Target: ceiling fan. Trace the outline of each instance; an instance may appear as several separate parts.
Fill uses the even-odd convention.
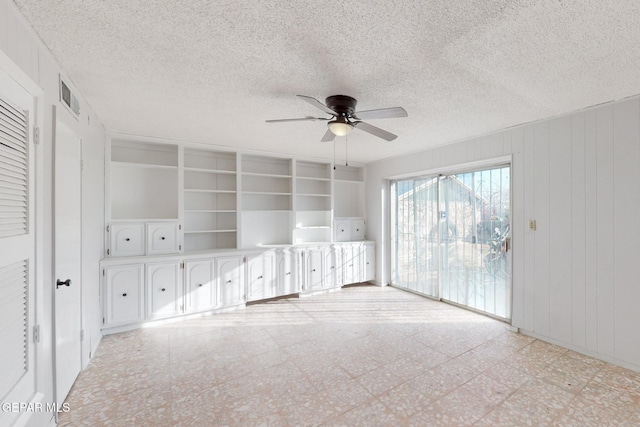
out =
[[[311,96],[297,95],[301,99],[318,108],[332,117],[328,118],[312,117],[285,119],[266,120],[267,123],[302,121],[327,121],[328,127],[329,128],[321,140],[323,142],[333,141],[336,136],[345,136],[354,128],[362,130],[387,141],[391,141],[397,138],[397,136],[382,129],[364,122],[362,120],[404,117],[408,116],[407,112],[402,108],[398,107],[359,111],[355,111],[357,100],[352,97],[344,95],[334,95],[326,98],[326,105]]]

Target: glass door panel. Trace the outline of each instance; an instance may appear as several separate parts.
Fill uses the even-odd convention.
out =
[[[510,166],[445,176],[440,179],[440,229],[448,233],[440,239],[441,249],[440,282],[443,299],[503,318],[509,318],[511,313],[511,299],[510,288],[511,284],[510,227]]]
[[[395,232],[393,284],[421,294],[433,297],[438,297],[439,254],[438,249],[437,219],[438,205],[438,177],[432,177],[399,181],[394,183],[395,218],[396,222]]]

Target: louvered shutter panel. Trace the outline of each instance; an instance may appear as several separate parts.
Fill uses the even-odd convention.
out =
[[[0,327],[0,399],[4,399],[6,395],[27,371],[28,365],[27,330],[28,324],[28,291],[27,260],[1,267],[0,268],[0,316],[2,323]]]
[[[26,114],[0,99],[0,238],[28,234],[28,122]]]
[[[28,141],[28,115],[0,98],[0,245],[7,237],[22,236],[29,234],[29,191],[28,172],[29,164]],[[28,307],[29,261],[25,260],[4,265],[0,259],[0,399],[4,399],[28,371],[28,326],[29,318]]]

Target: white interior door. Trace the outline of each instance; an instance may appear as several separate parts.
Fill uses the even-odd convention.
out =
[[[56,347],[55,358],[56,401],[62,404],[81,369],[81,141],[68,126],[56,119],[55,142],[54,202],[55,278],[55,343]]]

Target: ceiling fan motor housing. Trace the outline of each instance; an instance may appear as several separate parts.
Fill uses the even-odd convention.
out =
[[[349,117],[355,112],[355,108],[357,103],[356,99],[352,97],[344,95],[334,95],[326,98],[325,102],[328,107],[343,117]]]

